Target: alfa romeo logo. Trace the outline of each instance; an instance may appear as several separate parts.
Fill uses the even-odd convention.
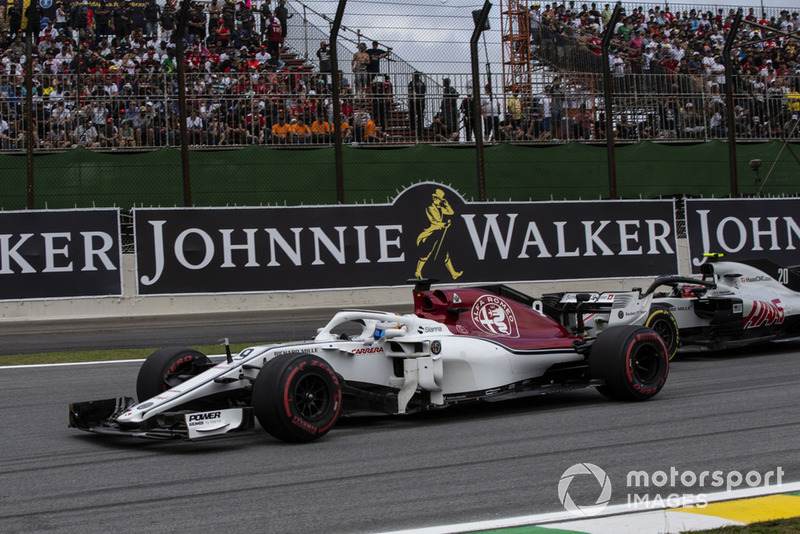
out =
[[[491,295],[483,295],[476,300],[472,307],[471,316],[473,323],[481,330],[490,334],[506,336],[515,338],[519,336],[517,321],[512,309],[506,301],[499,297]]]
[[[567,511],[575,515],[584,516],[592,516],[600,513],[607,505],[610,500],[612,488],[610,480],[604,470],[594,464],[588,463],[579,463],[568,468],[563,474],[559,482],[558,489],[558,494],[560,501]],[[600,486],[600,493],[595,503],[591,505],[579,505],[574,502],[568,491],[571,483],[574,477],[581,475],[593,475]]]

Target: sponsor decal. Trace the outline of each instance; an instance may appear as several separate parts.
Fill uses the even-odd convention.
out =
[[[198,422],[217,419],[221,418],[222,415],[220,411],[215,412],[209,412],[201,413],[189,414],[187,418],[190,424],[193,422]]]
[[[468,334],[468,332],[467,328],[460,324],[457,324],[455,327],[457,333],[464,335]]]
[[[304,420],[294,415],[292,419],[292,424],[293,424],[301,428],[307,432],[311,434],[315,434],[318,430],[318,428],[310,424]]]
[[[317,348],[302,348],[276,351],[273,356],[276,357],[288,354],[317,353]]]
[[[354,349],[350,352],[355,355],[368,354],[383,353],[384,349],[381,347],[367,347],[363,348]]]
[[[441,353],[441,342],[437,340],[431,342],[430,349],[432,354],[437,355]]]
[[[0,213],[0,300],[10,300],[110,296],[122,296],[121,252],[118,209],[96,210],[53,210]]]
[[[240,427],[243,421],[243,411],[240,407],[230,409],[185,414],[184,419],[191,439],[213,435],[222,434]]]
[[[733,261],[767,259],[779,265],[792,265],[796,263],[796,250],[800,237],[800,220],[797,216],[800,211],[800,198],[749,198],[745,199],[685,199],[687,233],[692,271],[696,274],[709,258],[702,256],[707,253],[724,253],[723,261]],[[754,282],[759,280],[745,279],[741,281]]]
[[[137,406],[136,409],[141,411],[146,409],[154,405],[154,403],[152,402],[147,402]]]
[[[770,302],[758,301],[753,301],[750,313],[744,319],[744,328],[746,329],[772,325],[773,324],[782,324],[785,317],[785,313],[780,299],[774,299]]]
[[[418,326],[417,332],[420,334],[439,333],[444,332],[444,326]]]
[[[502,298],[492,295],[482,295],[474,303],[471,310],[471,318],[476,327],[487,333],[495,335],[511,337],[519,337],[518,324],[512,309],[508,303]]]

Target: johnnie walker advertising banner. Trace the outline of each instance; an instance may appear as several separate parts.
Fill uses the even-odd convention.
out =
[[[411,278],[426,278],[448,283],[509,282],[640,277],[678,273],[678,263],[673,200],[557,202],[466,202],[455,189],[426,181],[404,190],[390,204],[304,207],[134,209],[138,295],[252,292],[402,286]]]

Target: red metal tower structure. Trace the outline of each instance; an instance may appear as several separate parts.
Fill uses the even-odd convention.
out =
[[[531,90],[531,60],[530,37],[530,20],[528,0],[500,0],[501,14],[502,49],[503,71],[503,92],[506,93],[517,88],[524,94],[529,94]]]

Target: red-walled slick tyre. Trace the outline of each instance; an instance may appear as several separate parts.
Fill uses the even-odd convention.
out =
[[[291,442],[307,442],[318,439],[327,433],[337,421],[341,410],[342,402],[341,384],[335,372],[327,362],[315,356],[307,354],[287,354],[275,358],[266,363],[259,373],[253,386],[252,406],[256,417],[263,428],[271,435],[281,440]]]
[[[662,338],[651,329],[643,326],[622,326],[612,328],[600,334],[592,347],[589,359],[590,363],[591,378],[604,380],[605,384],[597,387],[599,392],[610,399],[628,401],[640,401],[652,398],[662,389],[667,378],[669,366],[669,354]]]
[[[138,374],[136,387],[137,397],[140,402],[153,397],[176,386],[190,378],[199,374],[207,369],[211,364],[210,359],[199,351],[185,347],[173,346],[160,349],[150,355],[142,365]]]

